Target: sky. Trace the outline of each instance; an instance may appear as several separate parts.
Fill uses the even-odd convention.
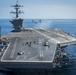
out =
[[[76,19],[76,0],[18,0],[20,2],[18,3],[22,5],[25,7],[21,7],[21,10],[24,11],[24,14],[20,15],[21,18],[28,19]],[[12,5],[16,4],[16,2],[17,0],[0,0],[0,16],[1,20],[2,18],[6,19],[7,17],[7,19],[12,18],[14,18],[14,15],[13,15],[8,12],[15,11],[14,8],[10,7]]]

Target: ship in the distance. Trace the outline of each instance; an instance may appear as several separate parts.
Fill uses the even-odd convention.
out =
[[[16,15],[16,17],[10,21],[13,25],[14,29],[13,31],[7,34],[0,39],[0,68],[15,70],[22,69],[52,69],[58,67],[62,67],[63,65],[67,65],[67,62],[64,61],[67,59],[67,55],[65,50],[67,46],[71,45],[76,44],[76,38],[70,35],[62,30],[54,29],[45,29],[41,28],[43,29],[27,28],[23,28],[22,23],[23,23],[23,19],[19,18],[19,14],[23,13],[20,11],[20,7],[22,7],[22,6],[18,4],[18,0],[16,4],[17,5],[11,6],[14,7],[16,11],[14,12],[10,12]]]

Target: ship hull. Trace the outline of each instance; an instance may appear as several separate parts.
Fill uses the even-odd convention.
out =
[[[13,69],[53,69],[54,67],[52,63],[47,63],[43,62],[45,63],[35,62],[31,63],[33,62],[3,62],[1,63],[0,64],[0,68],[4,68]]]

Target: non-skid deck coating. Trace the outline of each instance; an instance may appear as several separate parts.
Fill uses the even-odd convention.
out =
[[[26,29],[25,31],[19,32],[12,32],[6,35],[6,36],[9,40],[10,42],[1,59],[1,61],[12,62],[18,62],[16,61],[21,62],[30,62],[28,61],[33,62],[45,62],[49,61],[47,62],[52,62],[54,58],[56,52],[57,44],[62,44],[67,43],[64,45],[71,44],[76,44],[76,39],[70,35],[69,35],[61,30],[53,29]],[[20,51],[24,51],[25,52],[21,55],[18,55],[19,50]],[[48,42],[49,46],[46,46],[42,45],[46,42]],[[27,43],[28,41],[28,45]]]

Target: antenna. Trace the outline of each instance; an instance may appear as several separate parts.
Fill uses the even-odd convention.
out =
[[[17,4],[18,4],[18,0],[17,0]]]
[[[16,17],[14,18],[18,18],[19,16],[19,14],[25,13],[23,12],[20,10],[19,11],[20,7],[24,7],[23,6],[18,4],[18,0],[17,0],[16,4],[11,6],[12,7],[16,8],[15,9],[15,12],[12,11],[9,13],[16,14]]]

